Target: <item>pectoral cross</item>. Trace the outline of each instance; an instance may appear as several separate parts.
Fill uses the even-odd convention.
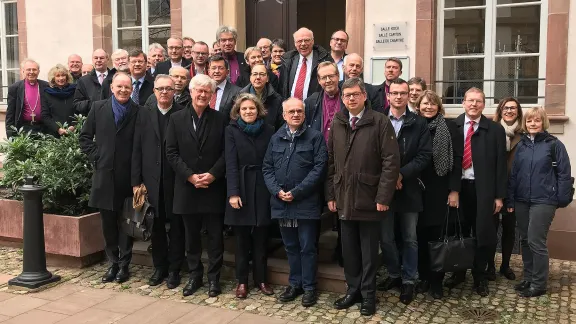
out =
[[[35,123],[35,119],[36,115],[34,111],[32,111],[31,115],[30,115],[33,123],[34,121]]]

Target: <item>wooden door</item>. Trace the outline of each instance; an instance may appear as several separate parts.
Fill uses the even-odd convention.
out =
[[[296,29],[296,13],[297,1],[291,0],[246,0],[246,46],[255,46],[258,40],[263,37],[271,39],[280,38],[284,39],[288,49],[294,48],[292,34]]]

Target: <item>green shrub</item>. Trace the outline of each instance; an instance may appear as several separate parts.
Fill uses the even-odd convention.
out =
[[[31,135],[20,130],[16,136],[0,147],[0,152],[5,154],[3,169],[4,174],[0,184],[8,188],[13,199],[21,200],[21,194],[16,189],[24,184],[24,178],[29,175],[38,176],[39,184],[45,187],[43,198],[44,212],[73,216],[84,214],[91,211],[88,204],[93,169],[87,158],[81,151],[79,145],[79,133],[85,118],[77,114],[76,119],[76,129],[59,139],[48,135]],[[68,125],[60,125],[65,129]]]

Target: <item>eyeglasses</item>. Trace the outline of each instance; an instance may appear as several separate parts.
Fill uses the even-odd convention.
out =
[[[354,92],[356,93],[351,93],[343,94],[342,96],[345,100],[356,99],[360,98],[363,94],[362,92]]]
[[[187,46],[183,46],[184,49],[192,49],[193,47],[193,45],[189,45]]]
[[[265,50],[270,49],[270,46],[268,45],[264,46],[262,46],[258,47],[262,50]]]
[[[200,56],[208,56],[209,54],[210,53],[202,52],[192,52],[192,53],[197,55]]]
[[[135,65],[140,64],[140,65],[145,64],[145,61],[141,60],[131,60],[130,63],[131,64]]]
[[[172,46],[168,47],[168,50],[180,50],[184,47],[180,46]]]
[[[231,43],[235,42],[235,39],[233,38],[228,38],[226,39],[222,38],[218,41],[221,43]]]
[[[484,103],[484,100],[480,99],[466,99],[465,102],[469,104],[473,104]]]
[[[293,116],[297,114],[299,115],[303,115],[304,114],[304,110],[300,109],[296,110],[288,110],[286,113],[291,116]]]
[[[260,77],[262,78],[267,76],[267,73],[261,72],[263,73],[251,73],[251,76],[254,77]]]
[[[155,90],[161,93],[174,91],[175,89],[172,87],[156,87]]]
[[[193,88],[198,94],[212,95],[212,91],[210,90],[205,90]]]
[[[504,108],[503,106],[503,111],[516,111],[517,109],[517,107],[515,106],[505,106]]]
[[[319,80],[324,80],[328,81],[332,79],[334,79],[340,76],[337,74],[329,74],[331,75],[319,76],[318,75]]]
[[[212,66],[211,65],[210,70],[215,71],[219,71],[217,70],[224,71],[226,70],[226,67],[224,66]]]
[[[312,39],[310,38],[303,38],[305,39],[300,39],[294,42],[299,45],[302,44],[308,44],[312,42]]]
[[[336,42],[338,42],[347,43],[348,41],[347,39],[343,39],[334,37],[330,39],[333,40]]]
[[[400,97],[407,96],[408,94],[408,92],[390,92],[389,95],[393,97]]]

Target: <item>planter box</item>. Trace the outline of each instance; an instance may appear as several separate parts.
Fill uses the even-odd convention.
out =
[[[103,250],[104,242],[100,217],[100,213],[94,213],[77,217],[48,214],[44,214],[44,224],[45,246],[48,264],[54,266],[63,266],[82,267],[101,261],[104,256]],[[23,233],[23,206],[21,201],[0,199],[0,240],[6,245],[18,246],[22,243]]]

